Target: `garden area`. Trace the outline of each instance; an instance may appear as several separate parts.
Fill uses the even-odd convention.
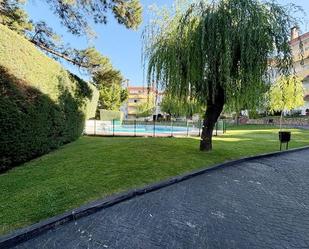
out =
[[[229,127],[227,134],[213,138],[214,150],[208,153],[203,153],[196,149],[199,143],[199,139],[195,137],[183,138],[161,138],[89,137],[85,136],[74,142],[63,146],[59,149],[48,154],[33,160],[0,175],[0,185],[2,192],[0,199],[1,212],[0,217],[0,234],[5,234],[15,229],[29,225],[72,209],[100,198],[162,180],[194,170],[212,166],[218,163],[248,156],[277,151],[279,147],[278,136],[278,129],[272,126],[243,125],[245,126]],[[309,144],[309,130],[290,129],[292,133],[292,140],[289,148],[303,147]]]
[[[207,243],[213,241],[226,242],[228,246],[203,246],[209,248],[244,247],[237,244],[233,233],[220,233],[233,230],[239,238],[247,238],[246,232],[255,235],[258,227],[259,239],[263,238],[261,230],[271,237],[269,245],[279,245],[274,239],[277,234],[269,231],[280,227],[286,229],[276,233],[284,236],[295,228],[289,224],[291,209],[294,216],[299,218],[306,207],[307,166],[309,143],[308,96],[308,71],[300,73],[295,70],[299,65],[308,65],[308,57],[298,34],[301,8],[293,4],[285,5],[275,1],[246,0],[191,1],[172,1],[167,7],[150,8],[139,0],[100,1],[96,0],[45,0],[39,10],[48,10],[45,21],[38,15],[39,11],[25,1],[15,0],[0,0],[0,241],[0,246],[24,242],[35,243],[32,239],[44,230],[55,231],[46,226],[11,238],[3,235],[18,234],[17,230],[110,196],[139,188],[198,170],[209,168],[228,161],[275,152],[280,150],[306,147],[302,156],[291,153],[272,157],[274,175],[265,170],[272,166],[264,163],[264,179],[256,179],[249,192],[247,182],[237,187],[235,177],[243,177],[241,172],[254,166],[246,176],[254,179],[263,164],[259,161],[229,167],[231,184],[226,184],[226,172],[220,172],[220,178],[215,177],[218,188],[213,188],[214,184],[206,173],[204,179],[178,189],[179,199],[168,198],[168,202],[162,202],[160,197],[152,201],[171,213],[178,209],[182,216],[162,216],[156,219],[162,225],[151,227],[156,223],[135,222],[124,201],[125,212],[141,233],[164,248],[197,248],[197,237]],[[90,249],[90,243],[105,247],[108,240],[107,233],[116,234],[116,239],[126,237],[133,243],[138,240],[128,236],[129,226],[124,225],[124,236],[110,226],[101,224],[90,232],[86,242]],[[66,228],[59,220],[53,223],[72,233],[71,237],[61,232],[71,242],[63,241],[60,235],[55,236],[64,248],[84,248],[85,230]],[[137,30],[135,43],[127,32],[115,37],[117,24],[129,30]],[[48,233],[47,238],[38,248],[60,248]],[[302,167],[294,175],[295,182],[286,183],[291,177],[291,171],[299,165],[296,160],[301,159]],[[192,236],[192,246],[179,246],[170,241],[182,238],[188,243]],[[192,190],[188,195],[195,198],[195,203],[187,200],[187,208],[182,194],[186,190]],[[281,187],[292,190],[290,196],[298,195],[294,202],[287,194],[282,198]],[[112,29],[111,35],[100,29],[111,18],[115,20],[108,25]],[[226,226],[215,228],[226,216],[220,210],[226,208],[225,214],[236,214],[224,220]],[[204,232],[199,226],[187,222],[193,218],[203,222]],[[244,192],[241,202],[230,209],[231,203]],[[153,235],[158,231],[163,232],[157,241]],[[112,217],[101,216],[100,220],[116,220]],[[142,211],[147,210],[147,205],[137,205]],[[299,220],[300,233],[306,230]],[[158,229],[166,226],[165,221],[169,222],[170,229]],[[248,217],[243,215],[242,210],[250,210]],[[141,69],[126,67],[139,64]],[[109,46],[105,40],[105,36],[111,38]],[[224,186],[222,196],[216,193]],[[238,225],[246,231],[241,235]],[[74,215],[68,227],[76,221]],[[202,216],[200,210],[210,211]],[[142,212],[136,211],[136,217],[140,217]],[[229,234],[228,241],[221,235]],[[271,215],[277,219],[276,223],[271,220]],[[162,238],[170,240],[164,245]],[[274,193],[273,186],[281,191]],[[72,246],[71,241],[77,242],[76,247]],[[127,248],[137,248],[126,243]],[[117,210],[115,217],[122,217]],[[212,201],[214,205],[203,206]],[[214,234],[222,237],[215,240]],[[97,238],[91,236],[97,231]],[[253,243],[260,242],[253,237]],[[134,55],[141,53],[137,60]],[[106,56],[102,52],[111,51]],[[285,170],[280,176],[276,173]],[[191,210],[192,216],[186,216]],[[26,246],[21,248],[37,248]]]

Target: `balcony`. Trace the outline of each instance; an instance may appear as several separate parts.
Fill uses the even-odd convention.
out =
[[[141,103],[143,102],[128,102],[128,107],[136,107]]]
[[[146,99],[152,97],[152,96],[150,93],[149,96],[146,92],[146,94],[129,94],[129,99]]]

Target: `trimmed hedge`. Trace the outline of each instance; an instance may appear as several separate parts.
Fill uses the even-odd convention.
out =
[[[6,170],[14,166],[46,153],[66,143],[68,143],[76,139],[82,134],[85,120],[95,116],[96,108],[99,94],[95,87],[87,83],[76,76],[71,74],[62,68],[60,64],[45,55],[41,52],[32,44],[22,37],[0,24],[0,171]]]

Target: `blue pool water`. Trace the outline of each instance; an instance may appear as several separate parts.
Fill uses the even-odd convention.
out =
[[[122,132],[135,133],[133,132],[140,133],[151,133],[155,132],[162,133],[181,132],[187,132],[187,127],[182,127],[160,126],[146,125],[137,125],[135,130],[134,125],[126,125],[118,126],[118,125],[114,127],[114,132]],[[189,132],[193,130],[195,128],[190,127],[189,130]]]
[[[134,135],[147,136],[160,135],[164,136],[183,135],[196,135],[201,133],[201,128],[199,128],[200,123],[196,122],[195,123],[179,122],[170,123],[170,122],[155,123],[151,122],[142,122],[130,121],[122,122],[116,121],[118,122],[95,120],[87,120],[85,127],[84,134],[93,135],[118,135],[129,136]],[[218,128],[222,133],[222,125]]]

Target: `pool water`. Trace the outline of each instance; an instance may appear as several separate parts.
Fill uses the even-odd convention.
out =
[[[182,127],[162,126],[155,126],[155,127],[152,125],[137,125],[135,129],[134,125],[124,125],[122,126],[115,126],[114,128],[114,132],[125,132],[132,133],[130,132],[143,133],[151,133],[155,132],[162,133],[181,132],[187,132],[187,130],[192,131],[192,128],[192,127],[186,128],[188,127]],[[112,130],[112,126],[110,130],[111,132]],[[193,128],[193,129],[197,129],[195,128]]]
[[[197,135],[200,133],[200,129],[196,125],[191,123],[187,128],[186,122],[170,125],[170,123],[158,124],[157,122],[154,126],[153,122],[137,123],[135,126],[132,121],[129,123],[123,123],[117,122],[105,121],[87,120],[85,127],[84,134],[93,135],[122,135],[126,136],[137,135],[146,136],[150,135],[151,136],[156,135],[160,136],[160,133],[162,136],[183,135]]]

